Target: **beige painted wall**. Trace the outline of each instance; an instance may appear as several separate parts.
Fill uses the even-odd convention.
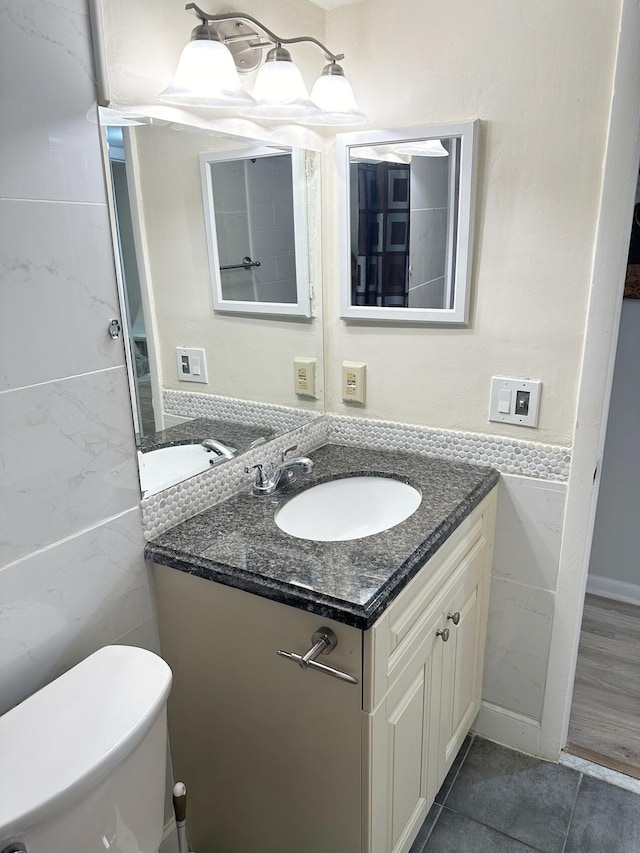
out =
[[[210,135],[152,126],[136,128],[133,132],[138,174],[138,187],[158,334],[160,362],[160,385],[171,389],[215,394],[314,410],[322,409],[322,308],[317,305],[316,316],[309,319],[266,318],[215,313],[213,307],[209,265],[204,224],[199,152],[239,147],[237,143]],[[177,380],[175,346],[204,347],[207,355],[208,384],[187,383]],[[297,397],[294,393],[293,359],[297,356],[317,358],[318,362],[318,400]],[[317,233],[311,241],[313,278],[317,281],[320,276],[319,240]]]
[[[330,411],[497,434],[550,443],[571,444],[605,142],[620,5],[619,0],[525,0],[501,2],[398,0],[391,11],[386,0],[366,0],[328,13],[327,41],[339,43],[346,56],[345,69],[373,128],[480,118],[480,128],[471,321],[468,328],[417,328],[348,323],[339,319],[337,245],[332,151],[326,158],[326,328],[327,402]],[[538,430],[491,424],[487,418],[490,377],[495,373],[544,381]],[[368,406],[359,409],[340,402],[340,363],[343,359],[367,362]]]
[[[482,4],[467,0],[397,0],[391,13],[386,0],[363,0],[327,13],[306,0],[252,0],[241,7],[284,33],[309,33],[346,55],[344,66],[373,128],[480,118],[471,320],[467,328],[387,326],[345,322],[339,318],[335,159],[331,133],[327,135],[324,162],[324,238],[326,400],[328,411],[510,436],[570,446],[573,438],[576,400],[620,8],[620,0],[491,0]],[[122,104],[152,102],[168,82],[191,25],[188,14],[171,2],[108,0],[105,18],[113,101]],[[493,374],[543,380],[539,427],[536,431],[487,421],[490,379]],[[288,126],[258,126],[241,119],[216,119],[216,127],[321,149],[326,142],[316,131]],[[341,402],[339,365],[343,359],[368,363],[367,407],[357,408]],[[295,56],[310,87],[318,71],[317,49],[300,46]]]

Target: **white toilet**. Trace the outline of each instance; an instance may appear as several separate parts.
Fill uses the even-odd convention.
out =
[[[167,664],[155,654],[139,648],[112,645],[99,650],[0,718],[0,853],[6,849],[36,853],[157,853],[163,837],[166,767],[166,703],[173,677]]]

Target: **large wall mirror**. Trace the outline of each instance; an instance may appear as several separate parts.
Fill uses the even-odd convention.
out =
[[[337,135],[340,200],[341,316],[346,319],[382,321],[465,324],[468,320],[473,202],[475,122],[415,127]]]
[[[320,216],[320,154],[233,137],[164,121],[120,128],[111,115],[104,129],[112,181],[111,201],[114,242],[128,342],[130,380],[136,427],[142,495],[150,495],[225,461],[323,414],[323,378]],[[240,266],[214,296],[210,263],[212,231],[218,221],[216,262],[247,258],[261,263],[259,267]],[[294,363],[295,358],[315,359],[315,397],[296,394]],[[203,185],[202,174],[214,164],[230,164],[232,168]],[[294,163],[302,171],[295,193],[291,192]],[[217,310],[216,301],[220,297],[238,310]],[[288,315],[285,308],[302,305],[304,309]],[[268,165],[261,173],[253,169],[259,161]],[[294,211],[294,194],[305,200]],[[263,276],[253,276],[253,269],[264,272]]]

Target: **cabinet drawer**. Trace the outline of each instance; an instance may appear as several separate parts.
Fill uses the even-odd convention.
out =
[[[407,636],[426,608],[433,599],[434,595],[467,556],[483,534],[484,514],[464,520],[470,522],[466,530],[461,526],[425,566],[420,573],[389,608],[389,650],[392,654]]]
[[[450,631],[455,636],[456,630],[452,623],[447,623],[447,614],[458,609],[458,601],[466,601],[468,593],[476,588],[485,568],[486,550],[486,541],[481,536],[458,562],[445,583],[412,625],[411,630],[391,652],[388,659],[387,676],[388,687],[394,683],[406,665],[406,661],[414,654],[417,647],[426,645],[430,647],[436,642],[442,642],[436,635],[436,629],[445,630],[448,626]],[[446,648],[451,649],[454,643],[448,642]]]

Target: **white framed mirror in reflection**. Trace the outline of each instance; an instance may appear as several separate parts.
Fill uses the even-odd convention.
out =
[[[311,307],[308,255],[308,207],[306,175],[315,153],[302,150],[260,146],[228,151],[207,151],[199,154],[214,311],[309,316]]]
[[[303,199],[305,243],[300,250],[310,273],[305,282],[308,316],[219,312],[214,310],[201,179],[201,158],[232,150],[236,158],[264,143],[156,120],[136,126],[117,127],[110,116],[104,130],[106,157],[111,176],[110,205],[123,320],[127,333],[127,353],[143,497],[223,463],[324,413],[321,287],[312,299],[309,281],[321,281],[319,153],[274,146],[273,155],[304,161],[304,184],[294,189]],[[294,360],[303,358],[316,365],[314,396],[301,394],[295,383]],[[269,252],[268,217],[262,209],[262,248]],[[281,234],[272,236],[277,253]],[[274,215],[271,220],[275,232],[280,219]]]
[[[474,192],[475,142],[478,122],[462,122],[443,125],[422,126],[344,134],[337,136],[341,281],[341,316],[346,319],[394,322],[464,324],[468,322]]]

